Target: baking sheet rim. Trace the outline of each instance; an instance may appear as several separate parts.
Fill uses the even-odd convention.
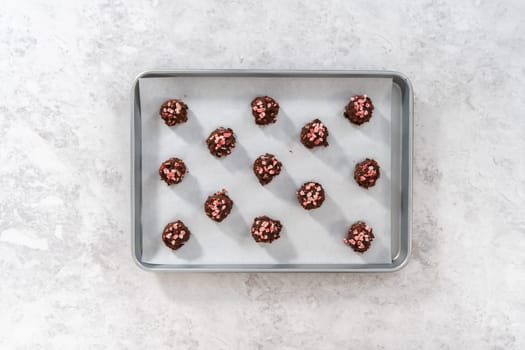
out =
[[[411,82],[404,74],[394,71],[344,70],[260,70],[228,69],[224,70],[210,69],[175,69],[171,70],[153,70],[145,71],[137,75],[133,82],[131,92],[131,217],[131,251],[134,262],[142,269],[148,271],[238,272],[391,272],[399,270],[407,264],[411,250],[412,220],[412,161],[413,129],[413,90]],[[399,251],[392,258],[391,264],[284,264],[255,264],[243,265],[239,264],[197,265],[164,265],[148,264],[140,260],[142,241],[141,237],[142,229],[140,221],[140,210],[141,194],[136,187],[140,188],[141,154],[136,150],[141,143],[136,140],[136,132],[141,129],[136,120],[140,121],[140,102],[138,86],[139,79],[151,77],[175,77],[180,75],[189,76],[220,76],[245,77],[249,76],[282,77],[290,76],[297,77],[325,77],[330,76],[361,77],[389,77],[402,89],[401,102],[402,131],[401,166],[401,206],[402,210]],[[138,181],[136,172],[139,172]]]

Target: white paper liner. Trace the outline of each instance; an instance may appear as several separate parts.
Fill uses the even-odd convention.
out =
[[[143,262],[155,264],[284,264],[290,263],[313,264],[356,264],[391,263],[391,120],[392,78],[353,78],[331,77],[307,78],[183,77],[179,78],[144,78],[139,81],[142,124],[142,196]],[[237,145],[230,156],[218,160],[210,154],[204,141],[211,131],[220,126],[231,127],[237,136]],[[343,117],[344,107],[355,93],[366,93],[373,101],[375,108],[371,122],[356,127]],[[221,223],[215,223],[204,214],[203,204],[207,196],[225,187],[235,203],[231,215]],[[256,126],[249,107],[253,97],[267,94],[276,99],[281,106],[277,123],[267,126]],[[280,239],[270,244],[255,243],[250,233],[253,217],[267,215],[282,222],[284,228]],[[375,238],[369,250],[361,255],[342,243],[349,227],[357,220],[363,220],[373,227]],[[330,133],[328,147],[308,150],[299,142],[299,134],[303,124],[319,117],[327,126]],[[321,208],[306,212],[298,203],[294,192],[305,181],[319,181],[326,191],[327,199]],[[274,154],[283,164],[283,172],[265,187],[261,186],[252,171],[253,160],[265,152]],[[187,123],[171,127],[166,126],[159,115],[159,106],[169,98],[181,98],[189,105],[189,119]],[[353,179],[354,165],[368,157],[376,159],[381,167],[381,177],[375,186],[367,190],[358,186]],[[192,234],[186,245],[174,252],[162,243],[161,234],[166,223],[181,219],[189,228]],[[158,166],[171,156],[182,158],[190,171],[179,185],[168,186],[159,179]]]

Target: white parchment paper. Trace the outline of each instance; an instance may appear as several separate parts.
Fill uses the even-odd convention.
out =
[[[391,262],[391,175],[391,110],[392,80],[381,78],[264,78],[185,77],[181,78],[144,78],[139,81],[142,122],[143,262],[162,264],[188,264],[333,263],[363,264]],[[232,127],[236,134],[237,146],[229,157],[218,159],[209,154],[204,139],[218,126]],[[354,93],[367,93],[376,107],[371,121],[359,127],[348,122],[343,116],[344,107]],[[284,226],[280,239],[270,244],[257,244],[251,239],[250,228],[253,218],[260,214],[281,220]],[[257,95],[270,95],[281,105],[277,123],[268,126],[255,126],[250,109],[250,102]],[[370,249],[361,255],[342,243],[350,224],[362,219],[374,228],[375,239]],[[221,223],[215,223],[204,214],[203,205],[205,197],[225,187],[235,204],[229,217]],[[266,152],[275,154],[283,163],[283,172],[268,185],[264,187],[259,184],[251,170],[254,158]],[[330,133],[328,147],[308,150],[298,141],[302,125],[317,117],[326,124]],[[318,181],[325,189],[328,198],[320,209],[307,211],[298,205],[295,190],[305,181]],[[160,105],[169,98],[182,98],[189,106],[189,122],[168,128],[158,114]],[[161,233],[166,223],[181,219],[193,233],[189,242],[175,253],[163,245]],[[354,165],[367,157],[375,158],[381,166],[381,177],[374,188],[367,190],[359,187],[353,179]],[[158,178],[159,163],[172,156],[183,158],[190,172],[181,183],[169,187]]]

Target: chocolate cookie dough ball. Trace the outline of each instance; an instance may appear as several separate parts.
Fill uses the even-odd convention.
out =
[[[187,172],[186,166],[182,160],[176,157],[172,157],[162,163],[159,168],[159,174],[162,180],[166,182],[168,185],[177,184],[181,182]]]
[[[308,123],[302,128],[300,136],[301,142],[304,146],[310,149],[315,147],[322,146],[328,146],[328,142],[327,139],[329,135],[328,129],[326,127],[319,119],[315,119]]]
[[[208,148],[211,154],[219,158],[225,156],[229,155],[236,144],[236,139],[233,130],[230,128],[219,127],[211,133],[207,139]]]
[[[272,219],[267,216],[259,216],[254,219],[251,229],[252,236],[255,241],[259,243],[270,243],[280,238],[280,233],[282,229],[282,225],[280,221]]]
[[[181,220],[177,220],[166,225],[163,231],[162,235],[162,239],[166,246],[174,250],[176,250],[183,246],[190,238],[191,233],[185,224]]]
[[[271,182],[273,178],[280,174],[282,166],[282,163],[272,154],[266,153],[266,154],[259,156],[255,161],[253,165],[253,170],[255,175],[258,179],[261,185],[265,185]]]
[[[377,180],[380,176],[380,168],[376,160],[366,158],[364,161],[363,161],[355,165],[354,177],[355,181],[362,187],[367,188],[374,186]]]
[[[209,196],[205,202],[204,207],[205,212],[208,217],[213,220],[217,222],[221,222],[229,215],[231,211],[233,206],[233,202],[227,194],[227,190],[224,189],[210,196]]]
[[[314,182],[305,182],[299,189],[296,193],[299,204],[305,209],[309,210],[319,208],[323,203],[325,199],[325,193],[323,188],[321,184]]]
[[[188,107],[182,100],[178,99],[170,99],[163,103],[160,109],[160,115],[164,121],[166,125],[171,126],[178,124],[183,123],[187,121],[187,113]]]
[[[252,113],[255,119],[255,123],[259,125],[265,125],[275,123],[277,118],[277,115],[279,111],[279,104],[272,98],[268,96],[259,96],[254,99],[251,103]]]
[[[344,116],[350,121],[355,124],[360,125],[370,120],[373,114],[374,106],[370,98],[366,95],[354,95],[350,100],[345,109]]]
[[[349,245],[354,251],[359,252],[364,252],[369,249],[370,245],[374,238],[374,236],[372,228],[362,221],[358,221],[351,226],[345,239],[343,239],[343,243]]]

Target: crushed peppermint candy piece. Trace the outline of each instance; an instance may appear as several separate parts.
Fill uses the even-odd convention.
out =
[[[186,122],[188,120],[187,115],[188,106],[180,99],[170,99],[163,103],[160,109],[159,113],[161,117],[164,121],[167,126],[172,126]]]
[[[253,167],[253,171],[255,175],[258,179],[261,185],[265,185],[271,182],[273,178],[280,174],[282,166],[282,163],[272,154],[267,153],[260,156],[254,161]]]
[[[233,202],[227,194],[227,189],[223,189],[208,197],[204,204],[204,210],[207,216],[211,219],[217,222],[221,222],[229,215],[231,211],[233,206]]]
[[[251,103],[252,114],[255,120],[255,123],[259,125],[265,125],[275,123],[277,119],[277,115],[279,111],[279,104],[272,98],[268,96],[259,96],[254,99]]]
[[[321,184],[314,182],[305,182],[299,189],[296,193],[299,204],[305,209],[309,210],[319,208],[323,203],[325,199],[325,192]]]
[[[351,98],[349,102],[345,108],[344,116],[351,122],[357,125],[360,125],[370,120],[373,114],[374,106],[370,98],[365,94],[363,95],[355,95]]]
[[[359,252],[364,252],[369,249],[370,245],[374,238],[373,229],[363,221],[358,221],[351,226],[348,231],[347,237],[343,239],[343,243],[349,245],[354,251]]]
[[[166,182],[168,185],[177,184],[181,182],[185,175],[188,171],[185,164],[181,159],[176,157],[172,157],[162,163],[159,168],[159,174],[162,180]]]
[[[254,240],[259,243],[270,243],[280,238],[280,234],[282,229],[282,225],[279,220],[275,220],[267,216],[259,216],[254,219],[251,229],[251,233]]]
[[[380,167],[377,161],[368,158],[363,161],[357,164],[356,164],[354,172],[354,178],[358,185],[362,187],[367,188],[374,186],[376,182],[380,177]]]
[[[230,128],[219,127],[211,133],[207,139],[207,145],[210,152],[213,155],[220,158],[221,157],[229,155],[236,144],[236,139],[233,130]]]
[[[301,131],[300,138],[302,144],[306,147],[311,149],[312,148],[322,146],[328,146],[328,140],[329,133],[327,127],[318,119],[314,119],[303,127]]]
[[[176,250],[183,246],[190,238],[191,233],[186,225],[182,221],[178,220],[177,221],[168,223],[165,227],[162,234],[162,239],[166,246],[174,250]]]

